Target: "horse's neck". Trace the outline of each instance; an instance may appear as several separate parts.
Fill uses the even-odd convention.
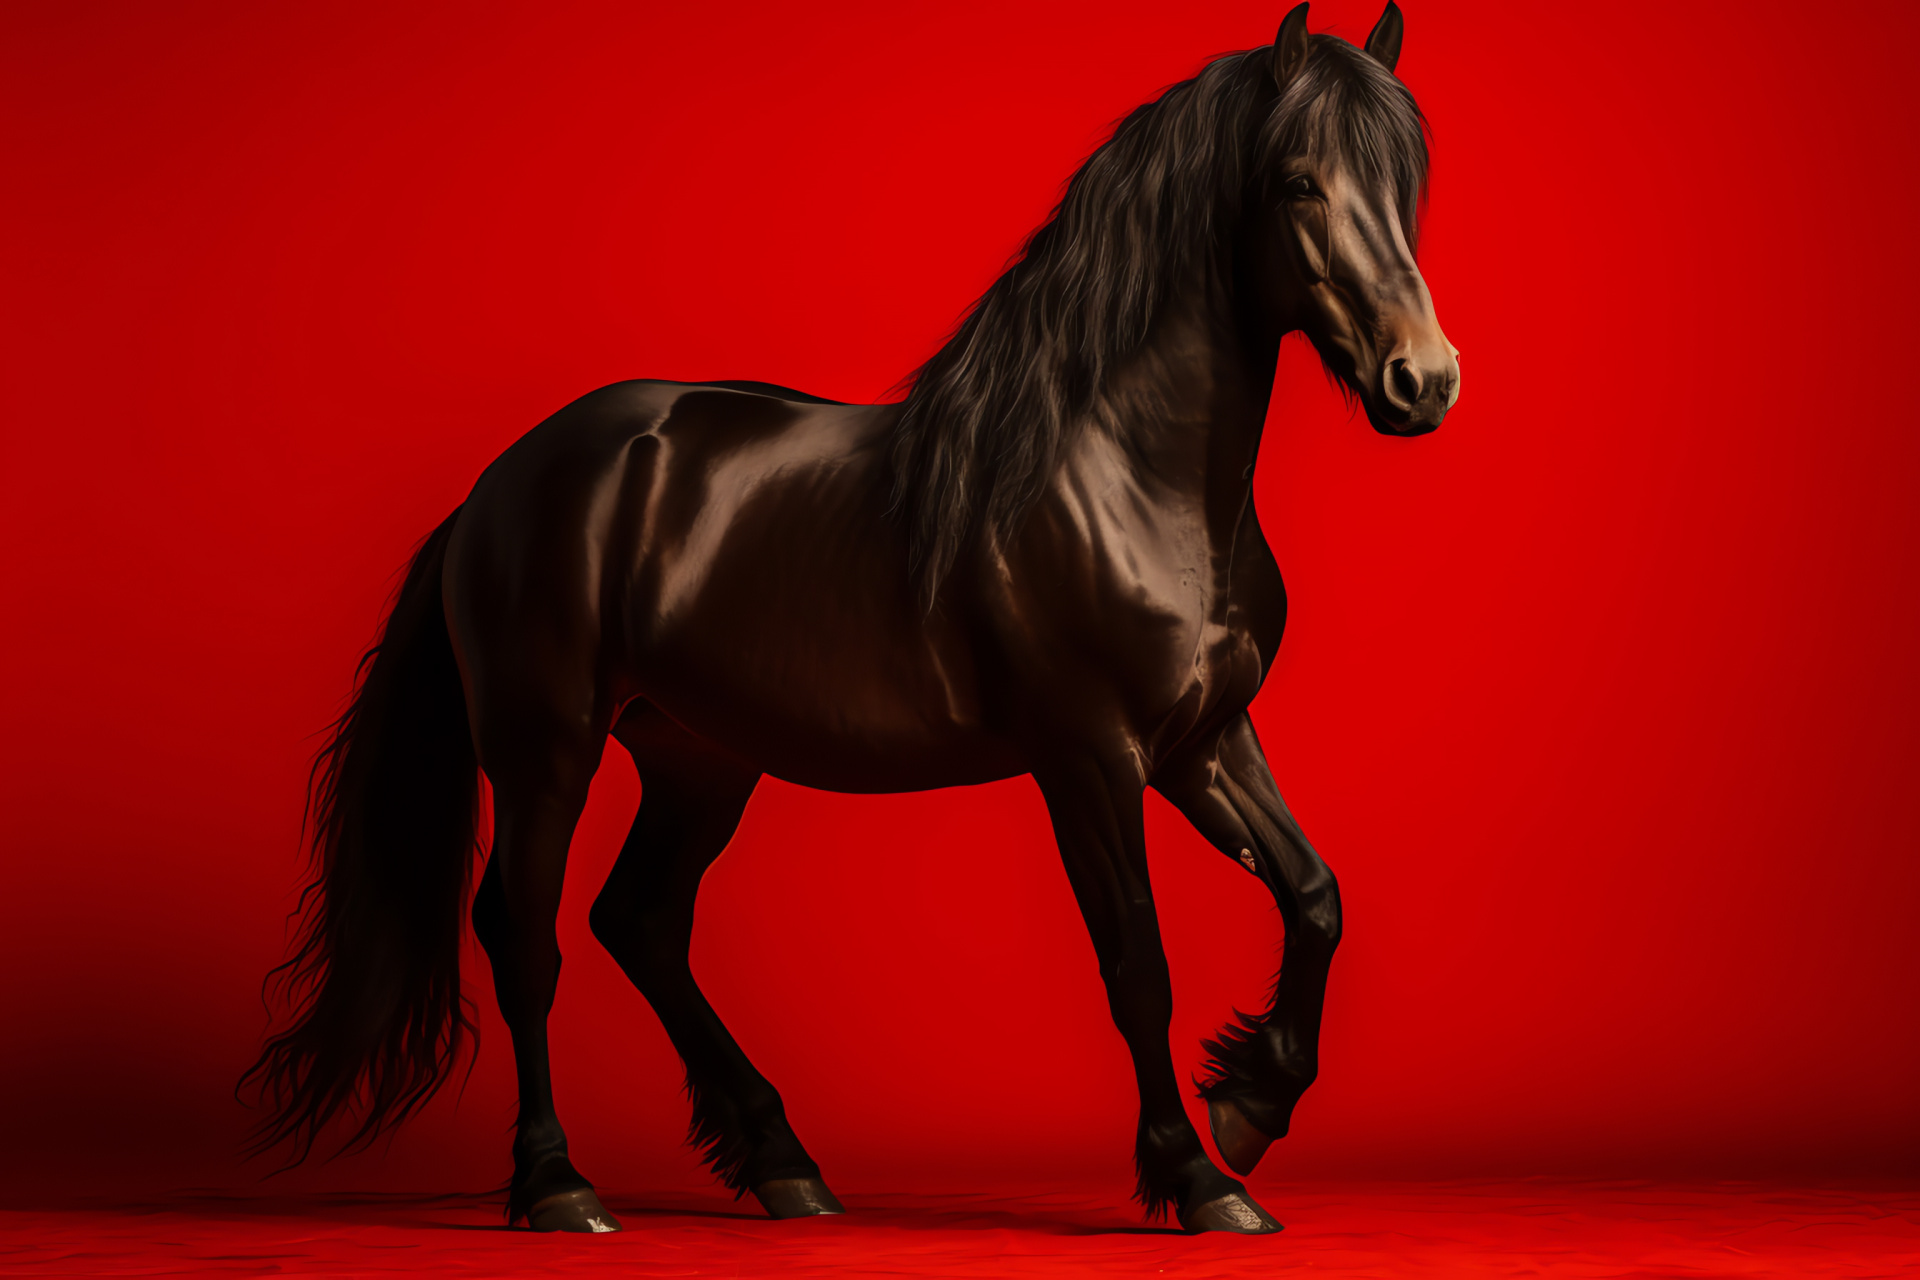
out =
[[[1248,489],[1273,381],[1277,349],[1248,329],[1225,286],[1204,280],[1170,299],[1147,342],[1114,376],[1104,398],[1103,423],[1140,467],[1151,472],[1155,488],[1171,491],[1184,506],[1194,502],[1227,519],[1229,532]]]

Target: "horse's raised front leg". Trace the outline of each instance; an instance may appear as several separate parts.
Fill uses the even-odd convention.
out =
[[[1217,1147],[1231,1170],[1250,1174],[1273,1141],[1286,1135],[1295,1104],[1317,1076],[1317,1052],[1326,982],[1341,930],[1341,909],[1336,879],[1303,835],[1278,792],[1249,718],[1243,712],[1214,742],[1171,763],[1153,783],[1215,847],[1259,877],[1271,891],[1283,918],[1285,933],[1281,967],[1268,1011],[1260,1017],[1242,1015],[1205,1046],[1210,1055],[1208,1077],[1202,1086]]]
[[[539,1231],[612,1232],[621,1226],[599,1201],[591,1183],[570,1164],[565,1136],[553,1104],[547,1025],[562,962],[555,929],[569,843],[600,755],[605,729],[570,732],[542,717],[495,717],[483,722],[482,753],[494,791],[495,832],[492,852],[473,903],[473,926],[492,964],[497,999],[512,1039],[518,1083],[518,1105],[508,1206],[509,1223],[525,1217],[531,1228]]]
[[[705,871],[728,844],[760,775],[755,769],[680,728],[656,709],[640,704],[623,716],[613,733],[631,752],[642,780],[642,802],[620,857],[590,912],[591,929],[654,1008],[685,1065],[693,1109],[690,1138],[718,1177],[738,1194],[751,1191],[774,1219],[844,1212],[787,1121],[780,1095],[752,1064],[701,992],[689,968],[689,953],[697,892]]]
[[[1067,873],[1093,942],[1115,1024],[1129,1047],[1142,1106],[1136,1142],[1137,1195],[1153,1218],[1172,1205],[1182,1226],[1191,1231],[1213,1230],[1257,1234],[1280,1229],[1235,1180],[1220,1171],[1206,1155],[1186,1115],[1168,1046],[1173,995],[1148,876],[1142,810],[1143,784],[1131,760],[1100,761],[1081,756],[1034,771],[1050,812]]]

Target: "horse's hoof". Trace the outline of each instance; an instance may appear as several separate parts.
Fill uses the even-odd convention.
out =
[[[839,1215],[846,1211],[822,1180],[815,1178],[787,1178],[770,1180],[752,1188],[753,1193],[770,1217],[776,1219],[786,1219],[820,1215]]]
[[[1209,1126],[1218,1151],[1230,1170],[1241,1177],[1251,1174],[1274,1140],[1255,1127],[1231,1100],[1209,1100],[1208,1107]]]
[[[535,1232],[563,1231],[585,1233],[608,1233],[622,1231],[621,1223],[605,1209],[592,1189],[582,1188],[545,1197],[532,1205],[527,1214],[528,1227]]]
[[[1282,1225],[1270,1216],[1243,1192],[1234,1192],[1202,1204],[1191,1211],[1178,1214],[1181,1225],[1189,1233],[1213,1231],[1251,1235],[1275,1233],[1283,1229]]]

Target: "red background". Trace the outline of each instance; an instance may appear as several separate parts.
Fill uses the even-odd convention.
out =
[[[1119,115],[1220,52],[1268,41],[1282,13],[1271,3],[1105,3],[950,6],[19,4],[6,15],[0,512],[5,560],[4,891],[0,891],[0,1168],[43,1185],[245,1185],[231,1084],[259,1040],[258,978],[281,953],[305,767],[408,552],[510,440],[580,392],[626,376],[762,378],[845,399],[876,399],[935,347]],[[1286,349],[1256,492],[1293,600],[1287,644],[1254,712],[1285,794],[1341,877],[1350,922],[1331,988],[1321,1078],[1265,1174],[1913,1172],[1920,1145],[1920,883],[1912,814],[1920,701],[1916,506],[1913,8],[1863,4],[1600,8],[1408,0],[1403,74],[1435,125],[1435,172],[1422,267],[1469,376],[1445,428],[1418,442],[1381,439],[1344,408],[1301,345]],[[1023,780],[947,794],[844,798],[767,782],[702,897],[694,967],[838,1188],[972,1186],[1012,1173],[1129,1182],[1133,1084],[1034,788]],[[655,1018],[586,933],[585,914],[638,796],[630,765],[611,752],[580,830],[561,925],[567,963],[552,1023],[559,1104],[580,1166],[606,1186],[696,1184],[675,1060]],[[1196,1067],[1198,1038],[1264,992],[1279,924],[1249,881],[1153,800],[1149,836],[1176,988],[1175,1062]],[[484,1050],[458,1108],[451,1091],[380,1157],[304,1171],[289,1186],[483,1187],[505,1177],[512,1065],[481,963],[471,966]],[[1363,39],[1374,0],[1321,0],[1313,27]]]

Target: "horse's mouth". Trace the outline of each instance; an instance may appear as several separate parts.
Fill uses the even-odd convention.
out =
[[[1380,434],[1397,437],[1415,437],[1429,433],[1438,428],[1438,422],[1416,421],[1410,413],[1394,411],[1377,405],[1373,396],[1362,396],[1362,404],[1370,425]]]

